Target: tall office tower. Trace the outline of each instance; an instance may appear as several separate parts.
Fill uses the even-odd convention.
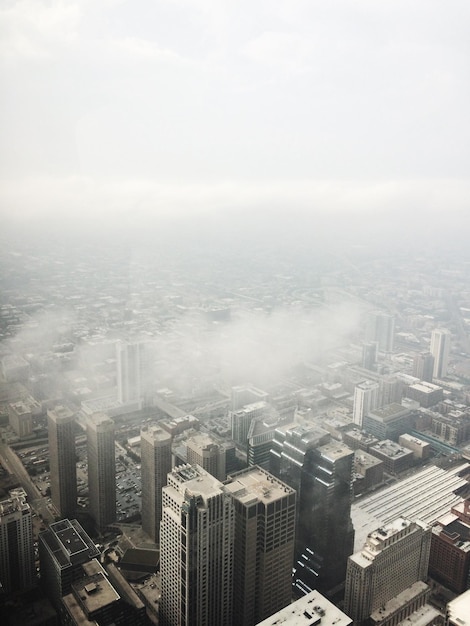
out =
[[[230,416],[232,439],[237,443],[246,446],[249,432],[252,420],[265,414],[268,409],[268,405],[264,400],[246,405],[239,409],[233,412],[230,412]]]
[[[141,342],[127,343],[119,341],[116,345],[117,388],[118,392],[118,401],[123,404],[141,400],[141,366],[140,362],[141,346]]]
[[[304,594],[314,589],[327,593],[344,582],[347,560],[353,550],[354,534],[351,518],[352,477],[354,452],[345,445],[337,442],[331,443],[329,433],[315,426],[291,425],[276,428],[271,455],[271,472],[297,491],[296,541],[294,563],[294,590],[296,594]]]
[[[401,402],[403,395],[404,387],[404,383],[395,376],[393,374],[388,376],[381,376],[379,380],[379,384],[378,407]]]
[[[232,499],[220,482],[199,466],[184,465],[173,469],[168,475],[168,484],[163,489],[163,515],[160,529],[161,573],[162,589],[161,593],[160,616],[161,623],[166,626],[230,626],[232,622],[233,607],[232,600],[232,581],[234,538],[234,505]]]
[[[430,351],[434,358],[433,378],[441,379],[447,375],[448,362],[451,344],[451,334],[449,330],[445,329],[435,329],[432,333],[431,340]]]
[[[47,410],[51,488],[51,496],[53,505],[61,518],[74,517],[76,512],[77,498],[76,456],[75,439],[75,417],[71,410],[63,406],[57,406],[52,410]]]
[[[412,522],[402,517],[370,533],[362,550],[354,554],[349,558],[347,570],[344,611],[352,617],[356,626],[362,624],[372,616],[372,622],[377,621],[373,612],[381,610],[383,618],[388,611],[397,616],[396,610],[400,610],[401,620],[405,618],[426,601],[428,589],[423,583],[417,584],[426,579],[428,566],[431,537],[431,528],[418,521]],[[387,605],[393,599],[393,607]]]
[[[127,404],[132,403],[140,406],[148,403],[148,397],[152,392],[153,374],[154,344],[151,340],[140,341],[124,342],[120,341],[116,343],[116,361],[117,389],[118,401],[123,404]]]
[[[12,403],[8,405],[9,423],[19,438],[25,438],[32,435],[32,413],[30,407],[25,402],[20,401]]]
[[[24,591],[32,588],[35,584],[33,538],[32,529],[31,510],[26,501],[26,494],[22,488],[9,491],[9,498],[0,501],[0,582],[6,594]]]
[[[70,592],[72,583],[82,577],[82,565],[91,559],[98,557],[100,553],[92,540],[84,530],[77,520],[66,519],[50,524],[48,529],[40,533],[38,539],[41,579],[41,585],[57,611],[62,611],[62,597]]]
[[[379,351],[384,352],[393,352],[394,334],[394,318],[392,315],[376,311],[368,314],[366,329],[366,342],[377,342]]]
[[[362,344],[362,367],[369,370],[374,370],[375,366],[377,362],[378,348],[378,344],[375,340],[370,342],[366,342]]]
[[[208,472],[220,481],[224,481],[226,477],[226,465],[225,460],[226,451],[224,447],[220,445],[208,434],[201,433],[193,436],[186,440],[187,456],[187,463],[193,465],[199,465]]]
[[[87,420],[88,479],[90,511],[96,526],[99,530],[103,530],[108,525],[114,522],[116,518],[116,495],[115,472],[115,428],[114,421],[104,413],[96,413]]]
[[[379,383],[372,381],[366,380],[356,385],[354,393],[353,410],[353,422],[362,428],[364,418],[370,410],[376,409],[379,404]]]
[[[235,608],[233,618],[233,626],[252,626],[290,603],[292,595],[292,567],[294,552],[296,509],[296,491],[260,468],[252,467],[230,476],[225,486],[227,491],[232,496],[235,506],[235,536],[233,570],[233,604]]]
[[[162,517],[162,489],[167,483],[167,476],[171,469],[172,464],[171,435],[157,425],[152,425],[141,428],[141,469],[142,491],[142,528],[155,543],[159,543],[160,524]]]
[[[434,366],[434,359],[433,355],[429,352],[424,351],[420,353],[415,355],[413,359],[413,376],[417,377],[419,380],[427,382],[432,382]]]

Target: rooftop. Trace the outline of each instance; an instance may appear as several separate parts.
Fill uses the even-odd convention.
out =
[[[286,494],[294,494],[295,490],[291,488],[261,468],[253,467],[233,475],[225,485],[227,491],[243,504],[247,505],[258,501],[267,504],[286,496]]]
[[[467,462],[449,470],[441,469],[435,466],[431,466],[389,486],[353,504],[351,510],[352,519],[356,534],[355,541],[355,550],[361,549],[371,528],[377,528],[384,524],[388,523],[400,516],[411,519],[419,519],[426,523],[431,524],[444,514],[449,512],[452,506],[462,501],[461,496],[455,495],[455,491],[469,483],[460,474],[470,467]]]
[[[259,622],[257,626],[330,626],[348,626],[352,624],[352,619],[344,613],[317,591],[315,590],[287,606],[261,622]]]

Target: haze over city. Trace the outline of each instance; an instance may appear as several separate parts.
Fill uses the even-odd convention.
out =
[[[0,148],[0,622],[9,626],[300,626],[466,626],[470,612],[470,128],[470,5],[465,1],[263,0],[5,0],[0,6],[1,143]]]

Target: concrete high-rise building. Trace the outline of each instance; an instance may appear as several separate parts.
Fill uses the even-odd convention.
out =
[[[436,329],[432,332],[431,339],[430,351],[434,359],[433,378],[441,379],[447,375],[448,363],[451,345],[451,334],[449,330],[445,329]]]
[[[9,497],[0,501],[0,581],[4,593],[19,592],[31,589],[35,584],[33,539],[31,513],[31,509],[26,500],[26,494],[22,488],[10,491]]]
[[[379,405],[379,383],[372,381],[366,380],[356,385],[354,392],[353,411],[353,422],[361,428],[362,428],[364,418],[368,413]]]
[[[248,435],[250,428],[253,419],[264,415],[267,411],[269,406],[264,400],[246,405],[235,411],[230,413],[230,417],[232,438],[235,442],[243,446],[247,446]]]
[[[363,368],[370,370],[374,370],[377,362],[378,348],[378,344],[375,340],[370,342],[366,342],[362,344],[362,360],[361,364]]]
[[[88,480],[90,511],[96,526],[99,530],[103,530],[108,525],[114,522],[116,518],[116,495],[115,472],[115,428],[114,421],[104,413],[97,413],[87,419]]]
[[[434,366],[434,359],[433,355],[429,352],[424,351],[420,353],[415,355],[413,359],[413,375],[417,378],[422,381],[428,382],[432,382]]]
[[[370,533],[362,550],[350,556],[348,563],[345,593],[344,611],[351,616],[356,626],[362,624],[372,616],[372,623],[377,621],[374,612],[381,610],[385,625],[385,616],[390,615],[393,623],[398,623],[399,619],[393,622],[393,616],[404,619],[426,601],[428,588],[423,582],[427,576],[431,536],[431,528],[419,521],[413,522],[403,518],[398,519]],[[393,599],[393,606],[388,603]]]
[[[62,597],[71,592],[72,583],[82,577],[82,565],[90,560],[99,556],[100,552],[92,540],[84,530],[77,520],[64,519],[49,525],[49,528],[40,534],[38,539],[41,577],[41,585],[57,611],[62,611]]]
[[[366,342],[377,342],[379,351],[384,352],[393,352],[394,336],[394,318],[392,315],[376,311],[368,314],[366,329]]]
[[[226,477],[226,465],[225,460],[226,452],[225,448],[217,443],[209,434],[202,433],[194,435],[186,440],[187,456],[187,463],[193,465],[199,465],[219,480],[224,481]]]
[[[154,345],[152,341],[145,340],[126,342],[120,341],[116,343],[116,365],[117,391],[118,401],[122,404],[131,404],[139,407],[149,404],[152,392],[153,374],[153,367]]]
[[[76,450],[75,445],[75,416],[71,410],[63,406],[57,406],[52,410],[48,410],[48,428],[49,450],[51,495],[53,505],[61,518],[73,518],[76,512],[77,500]]]
[[[330,434],[315,426],[290,425],[277,427],[271,453],[271,472],[297,491],[296,541],[294,563],[294,591],[299,595],[317,589],[323,593],[331,591],[344,582],[348,556],[353,552],[354,532],[350,516],[351,507],[354,452],[345,445],[337,442],[331,443]]]
[[[156,544],[160,541],[160,524],[162,517],[162,489],[167,483],[167,476],[171,469],[172,464],[171,435],[157,425],[145,426],[141,429],[141,469],[142,491],[142,528]]]
[[[163,515],[160,527],[161,583],[160,623],[166,626],[184,625],[189,626],[231,626],[233,613],[232,593],[233,579],[234,521],[235,510],[233,500],[220,481],[198,466],[183,465],[173,469],[168,475],[168,484],[163,489]]]
[[[12,403],[8,405],[9,423],[19,438],[26,438],[32,436],[32,412],[30,407],[23,401],[17,401],[19,402]]]
[[[292,566],[294,553],[296,508],[296,491],[258,467],[252,467],[230,476],[225,485],[226,490],[232,496],[235,506],[235,536],[233,570],[233,626],[252,626],[290,603],[292,595]]]

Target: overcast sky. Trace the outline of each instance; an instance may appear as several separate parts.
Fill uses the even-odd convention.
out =
[[[297,209],[312,212],[411,211],[470,211],[470,2],[464,0],[172,0],[0,0],[1,98],[0,196],[2,216],[84,216],[183,215],[255,209],[285,211]]]

